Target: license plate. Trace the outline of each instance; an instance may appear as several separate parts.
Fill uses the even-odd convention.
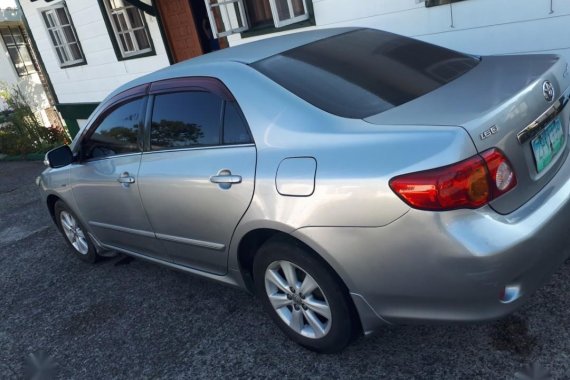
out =
[[[540,172],[547,167],[561,150],[565,142],[565,138],[562,124],[559,117],[554,120],[537,136],[531,141],[532,150],[534,155],[537,171]]]

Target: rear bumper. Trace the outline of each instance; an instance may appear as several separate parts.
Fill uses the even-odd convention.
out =
[[[567,160],[552,181],[520,209],[508,215],[500,215],[487,206],[477,210],[460,210],[439,213],[412,210],[388,226],[377,228],[308,227],[297,230],[294,235],[323,255],[346,283],[355,301],[365,332],[370,332],[385,322],[394,323],[440,321],[479,321],[499,318],[514,311],[563,263],[570,253],[570,159]],[[507,285],[520,290],[509,302],[502,302],[501,294]]]

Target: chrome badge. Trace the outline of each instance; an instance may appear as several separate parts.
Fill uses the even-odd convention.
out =
[[[492,126],[492,127],[480,134],[479,136],[481,140],[484,140],[498,132],[498,127],[496,126]]]
[[[554,88],[551,82],[549,81],[545,81],[543,84],[543,94],[547,102],[552,102],[554,99],[555,93]]]

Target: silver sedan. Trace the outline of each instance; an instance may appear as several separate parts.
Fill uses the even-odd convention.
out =
[[[273,38],[213,53],[157,71],[120,87],[101,103],[71,145],[47,153],[48,168],[38,180],[45,204],[76,256],[90,262],[116,251],[255,292],[275,323],[294,341],[317,352],[338,352],[360,333],[368,334],[391,323],[487,320],[502,317],[519,307],[568,256],[570,244],[570,162],[568,154],[570,76],[566,62],[556,55],[503,56],[472,56],[378,30],[352,28],[320,30]]]

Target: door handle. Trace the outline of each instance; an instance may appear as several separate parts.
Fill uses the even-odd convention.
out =
[[[130,175],[128,172],[125,172],[120,175],[120,177],[116,180],[120,183],[126,186],[135,182],[135,178],[131,176]]]
[[[238,175],[232,175],[230,170],[224,169],[219,171],[217,175],[210,177],[210,183],[218,184],[220,188],[224,189],[228,189],[234,184],[238,184],[242,182],[242,177]]]
[[[210,182],[217,184],[234,184],[241,183],[242,179],[242,177],[238,175],[218,175],[214,176],[210,176]]]

